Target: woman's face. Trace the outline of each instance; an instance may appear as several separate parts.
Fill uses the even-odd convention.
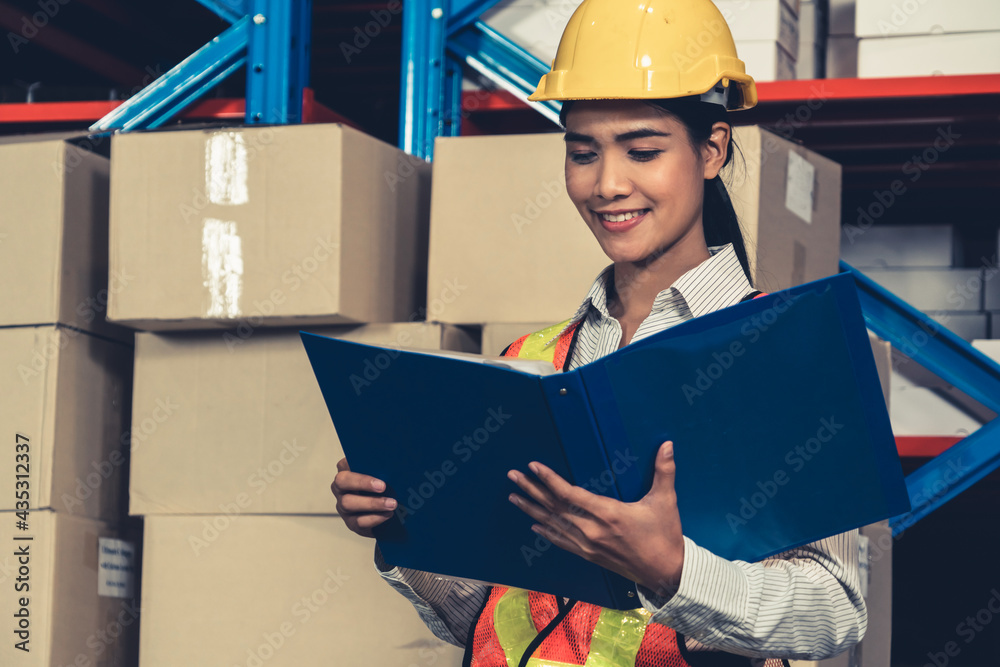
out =
[[[576,101],[566,116],[566,153],[565,174],[568,194],[609,258],[616,262],[641,262],[672,251],[704,252],[705,244],[702,223],[704,180],[715,176],[721,168],[728,142],[728,128],[716,133],[705,147],[695,150],[682,123],[642,102],[633,100]]]

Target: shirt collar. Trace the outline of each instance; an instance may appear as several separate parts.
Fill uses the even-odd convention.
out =
[[[669,287],[659,293],[654,301],[653,310],[663,309],[675,292],[680,294],[694,318],[717,309],[736,303],[752,290],[737,256],[733,244],[728,244],[708,247],[710,257],[683,274]],[[613,264],[605,268],[592,284],[587,296],[574,315],[556,338],[572,325],[585,317],[592,311],[604,317],[610,317],[607,305],[607,283],[613,278]]]

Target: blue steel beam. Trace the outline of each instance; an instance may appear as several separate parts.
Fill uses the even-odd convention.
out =
[[[450,37],[447,46],[449,51],[459,60],[467,64],[498,86],[508,91],[545,116],[557,124],[561,103],[556,101],[540,102],[530,102],[526,99],[535,89],[540,79],[550,69],[544,63],[481,21],[476,21]]]
[[[498,0],[450,0],[450,14],[447,26],[447,31],[449,36],[478,20],[480,15],[488,10],[498,2]]]
[[[231,24],[236,22],[249,13],[248,0],[196,0],[201,4]]]
[[[1000,413],[1000,366],[945,327],[925,315],[844,262],[840,262],[841,271],[851,271],[857,284],[866,323],[871,330],[918,363],[993,411]]]
[[[248,47],[246,123],[250,124],[259,123],[301,123],[302,109],[302,89],[307,83],[308,69],[309,19],[312,5],[309,0],[250,0],[251,22]]]
[[[963,439],[906,477],[906,483],[911,503],[911,511],[890,519],[893,535],[898,535],[932,512],[970,487],[1000,466],[1000,418],[996,418]]]
[[[442,106],[443,136],[459,136],[461,131],[461,121],[463,117],[462,104],[462,88],[463,74],[461,66],[451,58],[446,58],[445,65],[444,101]]]
[[[844,262],[840,262],[841,271],[850,271],[855,280],[866,324],[873,332],[889,342],[898,350],[991,410],[1000,413],[1000,365],[945,328]],[[907,477],[906,482],[912,508],[910,512],[895,517],[889,521],[894,534],[898,534],[962,492],[1000,466],[1000,416],[963,439]]]
[[[115,129],[127,130],[158,127],[221,81],[245,62],[251,17],[243,17],[222,33],[164,74],[89,128],[92,131]]]
[[[443,134],[442,108],[444,101],[444,56],[448,0],[410,0],[404,6],[403,19],[401,65],[401,84],[399,130],[399,147],[411,154],[430,160],[433,155],[434,139]]]

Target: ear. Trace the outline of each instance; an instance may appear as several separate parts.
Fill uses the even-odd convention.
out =
[[[704,179],[709,180],[715,178],[719,173],[726,161],[727,153],[731,136],[731,126],[721,121],[713,124],[711,134],[703,146],[702,151],[704,163]]]

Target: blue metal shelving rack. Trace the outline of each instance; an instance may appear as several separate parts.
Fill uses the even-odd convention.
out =
[[[496,4],[497,0],[407,0],[403,17],[399,135],[399,147],[412,154],[428,160],[433,158],[434,139],[439,136],[456,136],[460,133],[462,65],[467,65],[499,87],[510,92],[556,123],[561,105],[557,102],[533,103],[526,100],[548,68],[544,63],[478,19],[480,14]]]
[[[299,123],[302,118],[302,90],[308,84],[311,0],[197,0],[232,25],[226,30],[90,127],[91,131],[128,130],[159,127],[243,65],[247,64],[246,123]]]
[[[462,63],[556,122],[560,103],[527,103],[527,98],[549,67],[477,18],[495,4],[498,0],[407,0],[403,18],[402,59],[399,133],[401,149],[428,160],[433,158],[434,139],[439,136],[457,136],[460,132]],[[867,327],[899,350],[990,409],[1000,414],[1000,366],[945,328],[843,262],[840,271],[851,271],[856,281]],[[1000,416],[906,477],[912,510],[889,521],[896,536],[1000,466]]]

